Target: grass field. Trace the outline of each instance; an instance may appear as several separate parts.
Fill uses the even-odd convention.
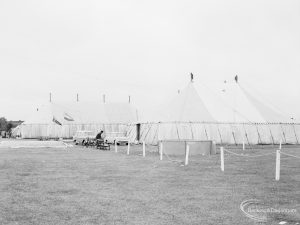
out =
[[[297,209],[292,213],[269,213],[267,224],[277,224],[282,221],[292,224],[300,224],[300,159],[282,156],[282,168],[280,181],[275,181],[275,155],[265,156],[258,158],[241,157],[225,154],[225,173],[220,172],[220,155],[192,157],[188,166],[182,166],[177,157],[175,162],[164,158],[162,162],[152,146],[152,152],[147,152],[146,158],[141,158],[141,146],[132,146],[130,156],[126,155],[126,147],[119,147],[119,152],[98,150],[78,147],[57,149],[47,148],[22,148],[18,149],[0,148],[0,224],[129,224],[173,224],[229,224],[259,224],[244,215],[240,209],[241,202],[248,199],[257,199],[261,201],[267,206],[277,209]],[[267,153],[275,150],[269,149],[253,149],[245,151],[250,155]],[[300,148],[286,148],[286,152],[300,156]],[[231,151],[242,153],[238,148]]]

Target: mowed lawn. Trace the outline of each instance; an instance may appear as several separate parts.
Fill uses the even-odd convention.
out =
[[[119,147],[119,152],[97,150],[90,148],[77,147],[57,149],[52,148],[16,149],[0,148],[0,224],[130,224],[151,224],[155,225],[164,224],[231,224],[259,224],[244,215],[240,209],[241,202],[248,199],[257,199],[261,201],[267,206],[277,209],[296,209],[297,213],[273,213],[269,215],[267,224],[277,224],[282,221],[292,224],[300,224],[300,159],[282,156],[282,168],[280,181],[275,181],[275,154],[258,158],[241,157],[225,154],[225,173],[220,171],[220,155],[191,157],[189,166],[183,166],[178,160],[172,161],[165,156],[161,162],[154,146],[151,153],[147,151],[146,159],[141,157],[141,146],[132,146],[130,156],[126,155],[126,147]],[[234,148],[234,152],[252,155],[268,153],[275,150],[265,149],[254,149],[244,152]],[[300,156],[300,148],[286,148],[286,152]]]

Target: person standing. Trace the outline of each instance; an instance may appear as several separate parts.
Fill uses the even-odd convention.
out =
[[[104,134],[102,133],[104,133],[102,129],[96,136],[96,140],[100,140],[104,141]]]

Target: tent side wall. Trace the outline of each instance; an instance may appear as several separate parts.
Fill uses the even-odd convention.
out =
[[[78,130],[87,130],[92,131],[96,133],[100,131],[100,130],[104,130],[105,133],[116,132],[122,132],[127,133],[129,128],[129,125],[125,124],[119,124],[116,123],[112,124],[68,124],[60,126],[61,125],[49,124],[22,124],[20,127],[21,138],[26,138],[73,138],[73,137]]]
[[[204,140],[202,141],[213,140],[219,144],[242,144],[242,143],[254,145],[255,144],[279,144],[280,142],[288,144],[299,144],[300,136],[300,124],[280,123],[261,123],[257,124],[245,123],[204,123],[179,122],[175,123],[140,123],[140,142],[144,141],[148,144],[158,144],[159,140],[173,139],[174,140],[184,140],[188,139],[193,140]],[[125,132],[132,143],[137,141],[137,124],[124,124],[116,123],[114,124],[74,124],[62,125],[62,126],[54,124],[21,124],[19,130],[22,138],[72,138],[75,134],[77,130],[89,130],[96,133],[103,129],[105,133],[116,132]]]
[[[280,123],[271,123],[273,124],[265,123],[207,123],[175,122],[173,123],[147,123],[141,124],[141,135],[140,142],[144,141],[148,144],[156,144],[161,140],[184,140],[188,139],[193,140],[204,140],[202,141],[212,140],[219,144],[241,144],[243,143],[252,145],[259,144],[279,144],[280,142],[288,144],[299,144],[300,132],[300,124]]]

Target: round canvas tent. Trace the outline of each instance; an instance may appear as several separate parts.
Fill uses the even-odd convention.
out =
[[[200,88],[200,96],[196,90],[192,81],[187,86],[187,87],[175,96],[173,100],[165,104],[149,116],[141,121],[139,135],[132,135],[140,140],[150,144],[157,144],[159,140],[165,140],[169,139],[176,140],[213,140],[218,143],[237,144],[274,144],[279,142],[297,144],[300,136],[300,125],[295,123],[289,123],[289,118],[282,115],[277,112],[245,91],[237,82],[226,84],[216,91],[212,91],[205,87]]]
[[[103,130],[107,132],[126,132],[129,124],[137,121],[137,111],[131,104],[125,103],[93,103],[78,102],[74,103],[66,103],[62,104],[53,103],[49,103],[40,107],[33,113],[31,117],[24,121],[20,126],[20,130],[22,138],[38,138],[42,137],[53,138],[72,138],[77,130],[88,130],[96,132]]]

